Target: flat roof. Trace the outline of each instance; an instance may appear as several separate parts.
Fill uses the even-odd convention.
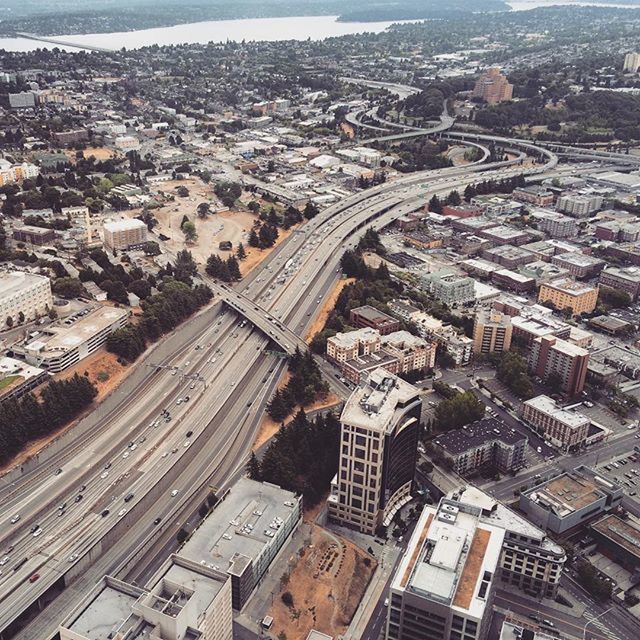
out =
[[[491,228],[482,230],[482,234],[492,236],[503,239],[508,238],[519,237],[517,236],[527,235],[524,231],[509,226],[503,225],[499,225]]]
[[[40,336],[26,345],[25,349],[30,352],[45,353],[49,352],[70,350],[85,342],[114,323],[130,315],[127,309],[108,306],[100,306],[90,313],[69,325],[59,324],[48,327],[43,331],[44,336]]]
[[[362,341],[375,340],[381,338],[379,331],[369,327],[363,328],[347,332],[339,332],[334,336],[328,339],[333,343],[342,348],[347,348],[352,347],[358,344]]]
[[[544,413],[570,427],[574,429],[582,427],[585,423],[589,423],[590,419],[586,416],[579,413],[566,410],[558,406],[553,399],[545,395],[541,395],[523,402],[524,406],[529,406]]]
[[[459,429],[452,430],[437,437],[433,442],[452,454],[459,454],[491,441],[498,441],[512,445],[527,439],[522,435],[494,418],[479,420]]]
[[[630,520],[623,520],[614,514],[609,514],[590,526],[591,528],[637,557],[640,561],[640,527]]]
[[[534,255],[531,251],[518,246],[508,245],[501,245],[493,248],[484,250],[484,254],[506,258],[514,258],[527,257],[531,256],[533,259]]]
[[[558,254],[555,256],[554,260],[560,260],[565,263],[578,266],[593,266],[601,264],[605,264],[605,261],[594,256],[575,251]]]
[[[623,280],[626,280],[633,283],[640,283],[640,267],[636,267],[632,266],[628,267],[622,267],[608,266],[603,270],[602,275],[611,275]]]
[[[573,473],[564,473],[540,485],[535,487],[524,494],[532,501],[544,506],[555,512],[561,518],[583,509],[605,497],[604,491],[591,480],[584,476]]]
[[[384,369],[380,368],[371,372],[366,380],[354,390],[345,405],[341,415],[341,422],[353,426],[386,433],[395,427],[395,420],[402,408],[414,401],[418,401],[420,397],[420,390]]]
[[[265,531],[273,533],[280,527],[275,525],[278,518],[285,521],[297,507],[299,500],[294,493],[269,483],[261,483],[243,476],[231,489],[225,498],[203,522],[181,549],[180,556],[198,563],[205,562],[216,570],[236,575],[241,575],[249,563],[260,555],[265,547],[272,543],[273,537],[266,535]]]
[[[455,610],[463,611],[477,619],[481,618],[487,605],[487,587],[494,580],[504,537],[504,529],[480,522],[480,508],[462,504],[443,498],[437,508],[426,506],[422,513],[392,582],[392,588],[407,590],[420,597],[449,605]],[[487,583],[486,588],[481,587],[483,582]]]
[[[397,320],[391,316],[369,305],[363,305],[365,306],[358,307],[351,310],[351,313],[354,313],[372,322],[397,322]]]
[[[110,222],[105,222],[103,226],[104,229],[113,233],[114,232],[131,230],[144,227],[146,228],[146,224],[142,221],[138,219],[134,218],[128,218]]]
[[[596,291],[595,287],[582,283],[576,281],[569,278],[563,278],[541,285],[544,287],[553,288],[573,296],[581,295]]]
[[[26,288],[35,286],[51,280],[47,277],[20,271],[9,271],[0,273],[0,299],[6,297],[10,296],[23,290]]]
[[[356,358],[350,359],[343,363],[343,366],[347,367],[359,372],[363,372],[378,368],[397,361],[397,357],[384,349],[380,349],[379,351],[373,353],[358,355]]]

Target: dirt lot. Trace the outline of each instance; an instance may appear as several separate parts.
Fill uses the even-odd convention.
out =
[[[89,156],[94,156],[98,161],[102,161],[107,160],[114,157],[117,154],[113,150],[105,147],[99,148],[93,148],[89,147],[83,151],[85,159],[91,157]],[[75,162],[75,157],[76,151],[70,150],[65,152],[70,161]]]
[[[300,551],[294,567],[290,570],[289,579],[275,599],[269,614],[275,619],[271,632],[275,638],[283,631],[290,640],[306,638],[312,628],[336,638],[344,633],[376,568],[376,560],[347,540],[327,531],[318,525],[312,525],[310,540]],[[293,606],[286,606],[281,597],[284,592],[290,593],[293,599]]]
[[[355,278],[349,278],[345,279],[341,279],[335,286],[326,299],[320,311],[312,324],[308,330],[305,339],[309,343],[314,335],[322,330],[330,313],[333,309],[336,303],[338,297],[344,288],[349,284],[355,282]]]

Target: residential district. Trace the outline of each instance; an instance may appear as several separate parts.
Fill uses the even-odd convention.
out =
[[[640,18],[634,10],[572,7],[442,22],[437,34],[426,24],[397,25],[385,32],[320,41],[193,45],[112,52],[41,49],[17,54],[1,51],[0,418],[0,637],[37,640],[329,639],[448,640],[636,639],[640,630],[640,158]]]

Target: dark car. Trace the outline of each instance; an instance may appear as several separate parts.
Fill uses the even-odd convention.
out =
[[[82,494],[78,494],[74,500],[77,504],[78,503],[83,499],[83,495]]]
[[[134,494],[133,493],[129,493],[124,499],[125,502],[129,502],[134,496]]]
[[[102,517],[106,517],[110,513],[109,509],[106,509],[102,511],[101,515]]]
[[[154,525],[158,525],[161,521],[161,518],[159,517],[155,519],[153,523]]]

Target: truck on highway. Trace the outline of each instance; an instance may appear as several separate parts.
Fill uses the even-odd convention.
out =
[[[284,269],[285,271],[287,270],[293,265],[294,261],[293,259],[289,259],[284,265]]]

